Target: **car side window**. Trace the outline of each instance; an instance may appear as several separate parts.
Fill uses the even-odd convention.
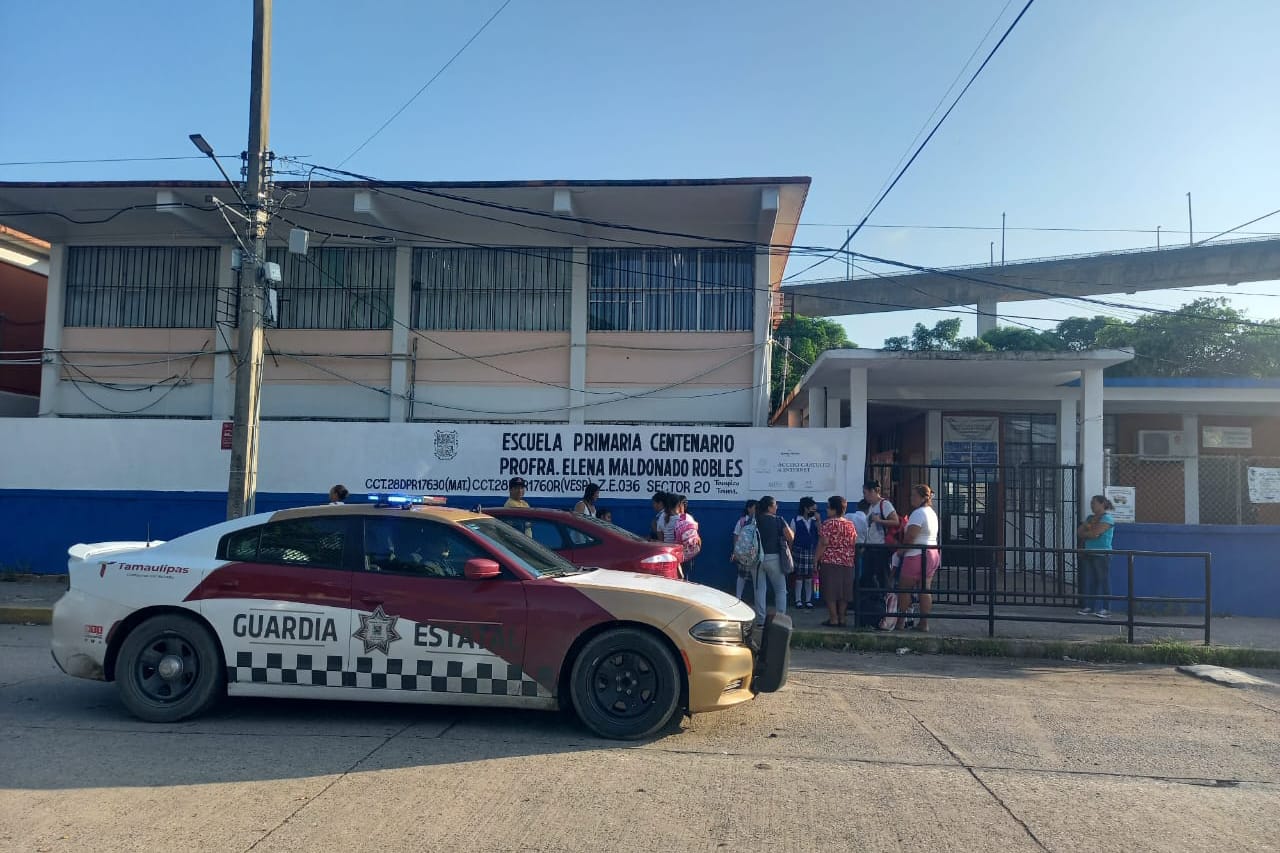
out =
[[[519,531],[528,535],[538,543],[552,550],[560,550],[565,548],[566,544],[561,527],[555,523],[541,519],[516,516],[505,516],[501,519],[510,526]]]
[[[367,571],[437,578],[465,578],[465,563],[474,557],[492,558],[460,534],[442,523],[410,518],[378,517],[366,517],[364,527],[364,564]]]
[[[587,533],[571,526],[565,526],[564,530],[571,548],[579,548],[588,547],[600,544],[601,540],[593,537]]]
[[[259,525],[227,534],[220,539],[216,556],[217,559],[239,562],[251,562],[257,559],[259,541],[263,526]]]
[[[300,518],[268,523],[261,528],[256,562],[338,569],[344,568],[344,552],[349,524],[346,518]]]

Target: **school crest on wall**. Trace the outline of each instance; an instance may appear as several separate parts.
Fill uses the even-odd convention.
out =
[[[457,455],[459,442],[459,432],[455,430],[447,431],[437,429],[434,433],[434,455],[439,460],[446,461],[454,459]]]

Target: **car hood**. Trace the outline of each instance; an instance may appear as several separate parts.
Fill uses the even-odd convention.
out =
[[[690,605],[697,605],[716,612],[721,618],[739,621],[754,620],[754,610],[740,599],[712,587],[680,580],[663,578],[648,574],[601,569],[597,569],[582,573],[556,578],[557,582],[581,588],[585,591],[632,593],[661,598]]]

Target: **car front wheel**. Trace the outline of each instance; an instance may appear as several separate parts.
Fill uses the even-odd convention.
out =
[[[160,723],[177,721],[200,714],[212,706],[224,692],[225,675],[214,639],[206,628],[191,618],[175,614],[162,614],[148,619],[137,626],[123,641],[117,661],[115,676],[122,701],[129,711],[142,720]]]
[[[599,736],[616,739],[639,739],[651,736],[665,727],[678,709],[682,685],[675,657],[665,643],[648,632],[633,628],[619,628],[606,631],[588,642],[575,660],[570,677],[570,694],[576,714],[590,730]]]

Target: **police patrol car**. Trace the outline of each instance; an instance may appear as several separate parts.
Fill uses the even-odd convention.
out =
[[[791,625],[785,616],[769,621],[758,647],[752,637],[753,611],[741,601],[706,586],[626,572],[580,569],[495,518],[403,498],[380,498],[363,505],[315,506],[231,520],[163,543],[115,542],[76,545],[69,550],[70,588],[54,608],[52,651],[59,666],[69,675],[116,682],[122,701],[133,714],[147,721],[171,722],[205,712],[222,694],[537,708],[571,707],[588,728],[605,737],[641,739],[664,728],[679,710],[691,714],[727,708],[786,683]]]

